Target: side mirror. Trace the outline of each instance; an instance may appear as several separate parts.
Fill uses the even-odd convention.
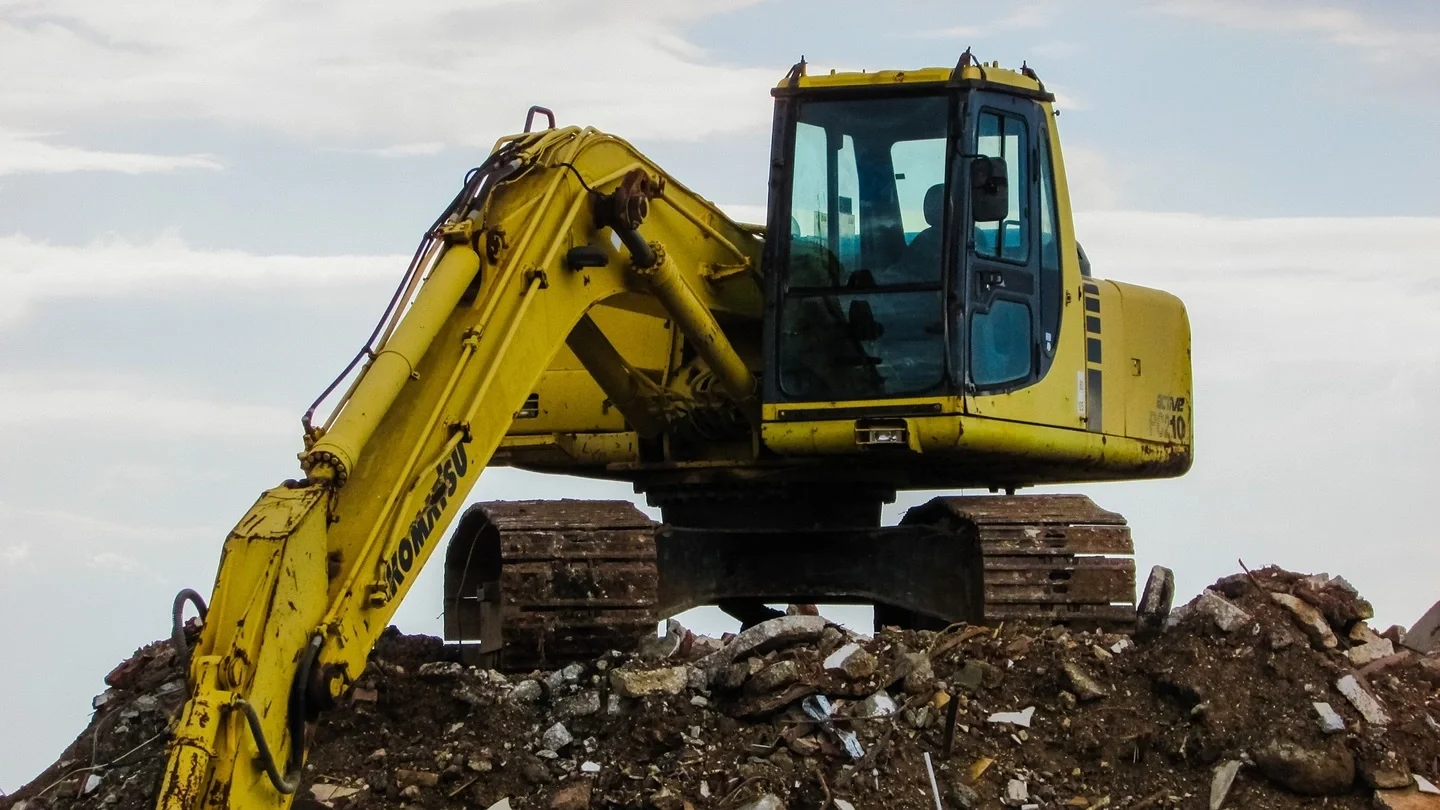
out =
[[[974,222],[994,222],[1004,220],[1009,212],[1007,165],[1002,158],[981,156],[973,159],[970,166],[971,207]]]

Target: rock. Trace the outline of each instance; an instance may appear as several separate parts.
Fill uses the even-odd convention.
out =
[[[616,692],[624,697],[642,697],[654,695],[672,695],[679,694],[687,688],[689,679],[686,668],[681,666],[649,670],[618,669],[611,672],[611,683]]]
[[[1376,760],[1363,756],[1357,763],[1357,770],[1363,782],[1370,787],[1378,789],[1396,789],[1409,787],[1412,782],[1409,770],[1404,760],[1396,756],[1393,751],[1387,751],[1383,758]]]
[[[359,793],[360,789],[358,788],[332,784],[321,784],[313,784],[310,789],[311,795],[318,801],[327,805],[331,802],[349,797]]]
[[[561,723],[557,722],[543,733],[540,741],[545,749],[557,752],[573,742],[574,738],[565,726]]]
[[[551,783],[554,778],[549,769],[539,757],[528,756],[521,759],[520,768],[522,777],[532,785],[541,785]]]
[[[1006,791],[1006,798],[1007,802],[1019,804],[1028,801],[1029,795],[1027,782],[1019,779],[1010,779],[1007,784]]]
[[[637,653],[642,658],[655,661],[668,659],[674,656],[680,651],[688,631],[675,619],[671,618],[666,621],[666,633],[662,636],[645,638],[638,646]]]
[[[1290,594],[1272,592],[1268,595],[1274,602],[1289,610],[1295,622],[1306,635],[1314,648],[1326,650],[1335,649],[1338,645],[1338,640],[1324,615],[1311,604]]]
[[[589,690],[570,696],[565,697],[555,701],[553,710],[556,717],[563,719],[570,719],[597,714],[601,709],[601,701],[599,692],[595,690]]]
[[[589,780],[582,779],[574,781],[558,790],[551,799],[550,806],[551,810],[587,810],[591,803],[592,787]]]
[[[843,799],[836,798],[832,800],[833,806],[838,810],[855,810],[853,804]]]
[[[785,810],[785,806],[782,800],[776,795],[767,793],[763,795],[754,801],[737,808],[737,810]]]
[[[1393,643],[1388,639],[1377,637],[1373,640],[1351,648],[1345,653],[1353,666],[1360,667],[1382,658],[1395,654]]]
[[[489,806],[486,810],[512,810],[512,808],[508,796]]]
[[[1346,728],[1344,720],[1333,708],[1328,702],[1313,702],[1312,705],[1318,715],[1320,728],[1324,733],[1329,734],[1344,732]]]
[[[1229,760],[1216,767],[1213,773],[1209,797],[1209,810],[1220,810],[1229,794],[1242,763],[1238,760]]]
[[[1328,578],[1324,574],[1302,579],[1295,584],[1294,594],[1317,608],[1331,625],[1338,628],[1348,628],[1356,622],[1373,618],[1373,607],[1359,595],[1355,588],[1342,577]]]
[[[433,787],[439,782],[439,775],[433,772],[402,769],[397,769],[394,774],[394,779],[397,785],[405,785],[427,787]]]
[[[890,716],[899,709],[896,703],[885,690],[881,690],[854,704],[849,713],[851,717],[860,718],[872,718]]]
[[[977,792],[957,778],[950,785],[947,797],[952,804],[964,810],[971,810],[980,804],[980,798]]]
[[[924,652],[919,653],[907,653],[903,657],[900,669],[903,673],[903,690],[909,694],[919,694],[929,692],[935,681],[932,665],[928,655]]]
[[[1383,810],[1440,810],[1440,796],[1432,795],[1423,792],[1417,788],[1410,788],[1398,790],[1376,790],[1374,796],[1376,805]]]
[[[1210,618],[1218,628],[1224,632],[1232,632],[1251,623],[1252,616],[1213,590],[1206,589],[1193,602],[1191,611],[1187,611],[1185,615],[1193,612]]]
[[[463,674],[464,669],[459,663],[439,661],[422,664],[417,671],[417,675],[423,678],[434,679],[441,679],[457,677]]]
[[[982,664],[974,659],[966,661],[961,670],[955,674],[954,679],[956,684],[972,694],[976,693],[983,683],[985,670]]]
[[[562,687],[578,683],[585,672],[584,664],[573,663],[546,676],[545,681],[552,694],[559,691]]]
[[[685,665],[687,680],[687,688],[693,691],[708,691],[710,684],[710,678],[704,671],[696,667]]]
[[[932,715],[929,705],[912,708],[904,709],[904,716],[908,724],[917,729],[922,729],[927,728],[931,723],[932,719]]]
[[[787,615],[765,621],[744,630],[718,651],[709,655],[697,662],[696,666],[705,671],[712,682],[724,667],[739,658],[754,652],[762,652],[797,643],[815,641],[820,637],[828,623],[823,617],[802,615]]]
[[[1378,725],[1386,725],[1389,721],[1388,715],[1378,701],[1367,692],[1359,683],[1354,675],[1347,675],[1336,681],[1336,687],[1362,715],[1368,722]]]
[[[506,701],[517,703],[532,703],[541,699],[544,694],[545,687],[538,680],[525,680],[516,685],[505,697]]]
[[[1142,639],[1152,638],[1162,631],[1171,613],[1174,594],[1174,576],[1171,570],[1162,566],[1153,566],[1137,604],[1137,612],[1136,635]]]
[[[405,799],[410,800],[418,799],[421,795],[421,788],[417,785],[412,784],[404,787],[400,792],[400,796]]]
[[[801,675],[799,662],[788,659],[775,662],[749,679],[744,688],[748,694],[764,694],[777,691],[799,680]]]
[[[849,643],[842,646],[829,655],[823,662],[823,667],[828,671],[840,671],[849,679],[862,679],[873,675],[878,665],[876,658],[857,643]]]
[[[1079,664],[1067,661],[1062,665],[1062,669],[1073,690],[1076,697],[1081,701],[1087,701],[1105,697],[1108,693],[1106,689],[1083,669]]]
[[[103,780],[99,774],[93,773],[87,774],[80,786],[80,796],[88,795],[98,789]]]
[[[1412,774],[1416,787],[1420,792],[1433,795],[1440,795],[1440,788],[1421,775],[1417,774]]]
[[[1288,741],[1273,741],[1258,751],[1254,756],[1257,767],[1267,778],[1296,793],[1314,796],[1335,795],[1349,791],[1355,779],[1355,764],[1351,752],[1341,741],[1332,738],[1331,742],[1319,748],[1307,748]]]
[[[991,714],[988,718],[988,722],[993,723],[1007,723],[1025,728],[1029,728],[1036,707],[1031,706],[1020,711],[1008,712],[1002,712]]]

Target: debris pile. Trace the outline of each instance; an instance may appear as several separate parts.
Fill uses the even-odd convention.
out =
[[[506,675],[449,662],[440,640],[387,632],[349,698],[320,725],[296,803],[312,810],[380,807],[701,810],[1009,808],[1087,810],[1187,807],[1292,808],[1325,800],[1325,807],[1440,808],[1440,657],[1409,651],[1398,627],[1378,634],[1366,624],[1371,608],[1344,580],[1268,568],[1223,579],[1169,616],[1163,629],[1143,640],[1093,627],[957,626],[939,632],[887,630],[863,637],[808,615],[784,615],[723,639],[699,638],[676,625],[634,653],[616,653],[549,673]],[[0,809],[139,810],[153,806],[168,722],[186,694],[172,646],[161,642],[144,648],[108,676],[91,725],[53,767],[0,805]]]

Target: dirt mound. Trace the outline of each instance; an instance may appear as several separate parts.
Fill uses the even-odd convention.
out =
[[[1440,776],[1439,658],[1413,653],[1368,629],[1369,607],[1343,580],[1267,569],[1222,580],[1174,613],[1164,630],[1149,640],[1075,627],[957,626],[940,633],[890,630],[858,637],[813,616],[784,616],[722,640],[697,638],[676,626],[636,654],[615,653],[553,673],[509,676],[447,662],[440,640],[386,632],[350,698],[319,726],[296,805],[312,808],[424,807],[601,808],[883,808],[931,810],[937,791],[946,808],[1302,807],[1324,801],[1326,807],[1428,807],[1440,798],[1423,792]],[[137,810],[153,806],[168,722],[185,698],[174,650],[154,643],[112,673],[90,726],[54,766],[0,806]]]

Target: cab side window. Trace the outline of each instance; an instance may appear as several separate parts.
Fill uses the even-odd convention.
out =
[[[982,156],[1002,158],[1007,166],[1010,208],[1004,220],[997,222],[982,222],[975,225],[975,255],[1020,263],[1026,263],[1029,257],[1027,189],[1028,185],[1028,128],[1024,118],[986,110],[978,117],[977,150]]]

